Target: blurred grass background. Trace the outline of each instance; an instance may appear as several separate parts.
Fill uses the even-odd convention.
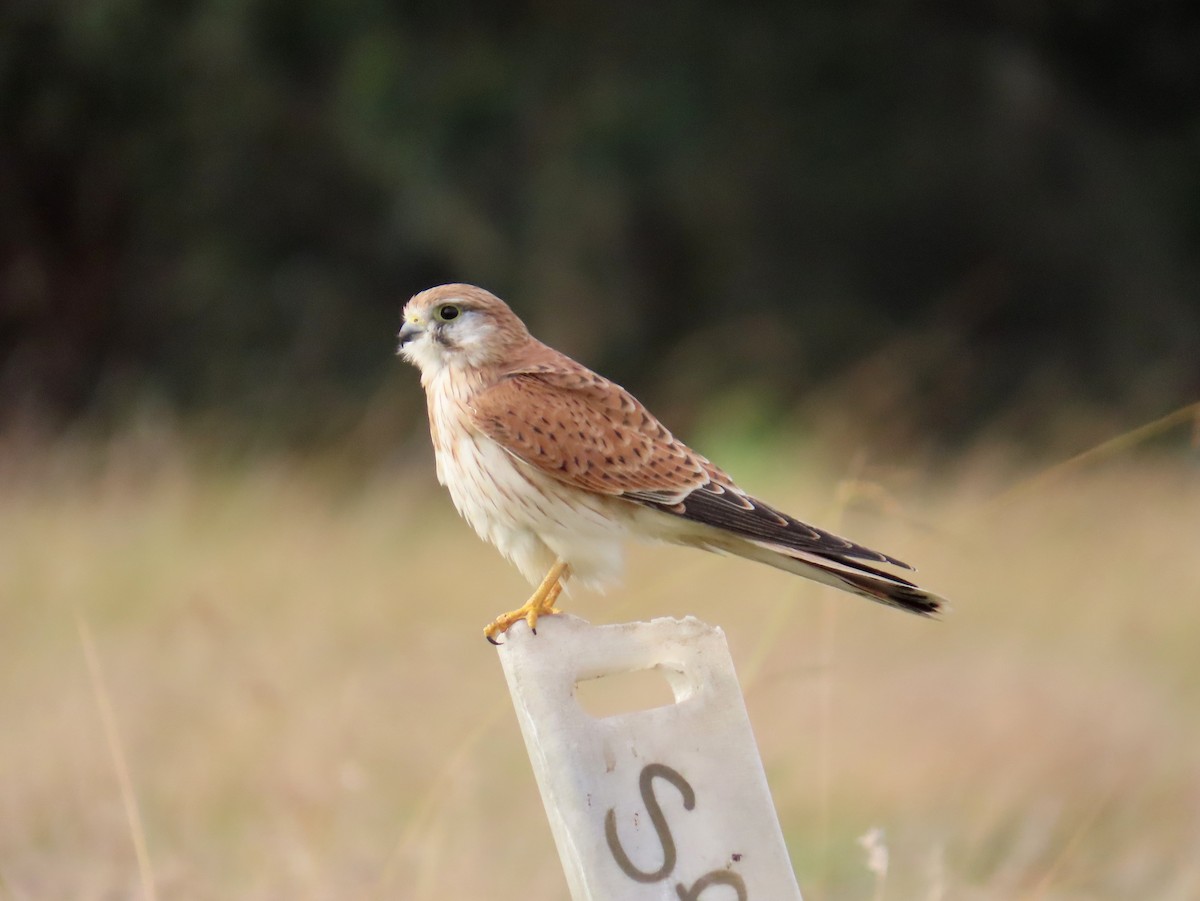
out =
[[[5,599],[0,651],[0,896],[16,899],[137,897],[134,850],[74,617],[90,627],[142,819],[160,898],[565,898],[565,888],[496,658],[480,627],[528,587],[454,516],[426,473],[403,469],[354,478],[310,461],[211,466],[185,448],[127,440],[76,459],[66,450],[4,462],[0,594]],[[750,564],[671,548],[636,549],[627,587],[607,597],[576,596],[569,609],[596,622],[692,613],[726,628],[805,898],[874,898],[858,835],[881,826],[891,854],[888,898],[1193,899],[1200,890],[1200,793],[1195,529],[1200,503],[1194,460],[1112,460],[997,504],[1013,479],[982,451],[943,472],[910,480],[899,510],[835,495],[845,468],[797,465],[784,454],[750,468],[749,481],[789,507],[841,525],[862,540],[921,563],[923,576],[957,602],[942,623],[904,616]],[[873,481],[883,471],[862,463],[856,477]]]
[[[1192,899],[1200,895],[1200,706],[1197,446],[1200,343],[1200,34],[1188,3],[762,4],[734,11],[715,4],[387,4],[375,0],[14,2],[0,12],[0,899],[107,899],[144,891],[124,803],[137,803],[153,885],[161,898],[563,898],[565,890],[484,622],[525,598],[522,581],[459,521],[435,485],[417,376],[392,357],[400,306],[411,293],[442,281],[474,281],[505,296],[539,335],[633,389],[679,433],[764,497],[920,565],[922,579],[957,603],[944,623],[919,622],[747,564],[668,549],[635,550],[626,589],[571,599],[571,610],[596,621],[695,613],[727,630],[806,899],[878,897],[858,836],[881,826],[890,852],[887,898]],[[109,725],[127,764],[131,795],[111,757]]]

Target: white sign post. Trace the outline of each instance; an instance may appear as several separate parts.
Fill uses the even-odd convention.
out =
[[[522,622],[509,629],[499,654],[572,897],[578,901],[801,901],[723,632],[691,617],[595,627],[570,615],[540,619],[537,636]],[[675,703],[598,719],[584,710],[574,696],[577,681],[648,669],[660,669],[672,687]]]

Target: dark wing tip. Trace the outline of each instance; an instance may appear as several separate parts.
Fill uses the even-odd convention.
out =
[[[672,498],[672,504],[657,503],[650,497],[632,498],[685,518],[719,528],[748,539],[768,541],[782,546],[836,558],[851,558],[889,564],[908,571],[915,571],[912,566],[898,559],[866,547],[797,519],[730,486],[710,481],[680,499]]]
[[[944,599],[904,580],[895,581],[883,579],[869,575],[871,568],[863,567],[867,572],[860,577],[852,573],[840,572],[836,575],[858,593],[891,607],[926,617],[935,618],[942,613],[945,605]]]
[[[846,567],[850,567],[859,573],[840,571],[835,574],[854,589],[866,596],[892,607],[927,617],[935,617],[944,611],[945,602],[942,598],[901,577],[882,571],[855,559],[842,556],[833,558]]]
[[[900,586],[897,590],[887,592],[888,600],[894,605],[909,612],[928,617],[936,617],[942,613],[944,605],[942,599],[920,589],[916,589]]]

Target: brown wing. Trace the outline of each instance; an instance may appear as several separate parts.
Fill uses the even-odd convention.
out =
[[[644,498],[675,503],[714,478],[728,479],[706,460],[675,439],[642,404],[620,387],[584,368],[566,370],[545,366],[515,372],[475,397],[471,404],[474,425],[516,457],[567,484],[593,492],[636,499]]]
[[[537,365],[513,373],[475,397],[471,404],[474,425],[520,460],[573,487],[625,499],[747,538],[844,561],[848,558],[884,562],[911,569],[907,564],[795,519],[742,492],[725,473],[677,439],[634,397],[617,385],[563,357],[562,365]]]

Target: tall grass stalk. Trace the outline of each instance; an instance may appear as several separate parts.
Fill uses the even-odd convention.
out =
[[[112,705],[90,629],[82,614],[76,612],[76,625],[106,742],[114,769],[136,859],[142,891],[146,901],[156,901],[157,895],[144,827]]]

